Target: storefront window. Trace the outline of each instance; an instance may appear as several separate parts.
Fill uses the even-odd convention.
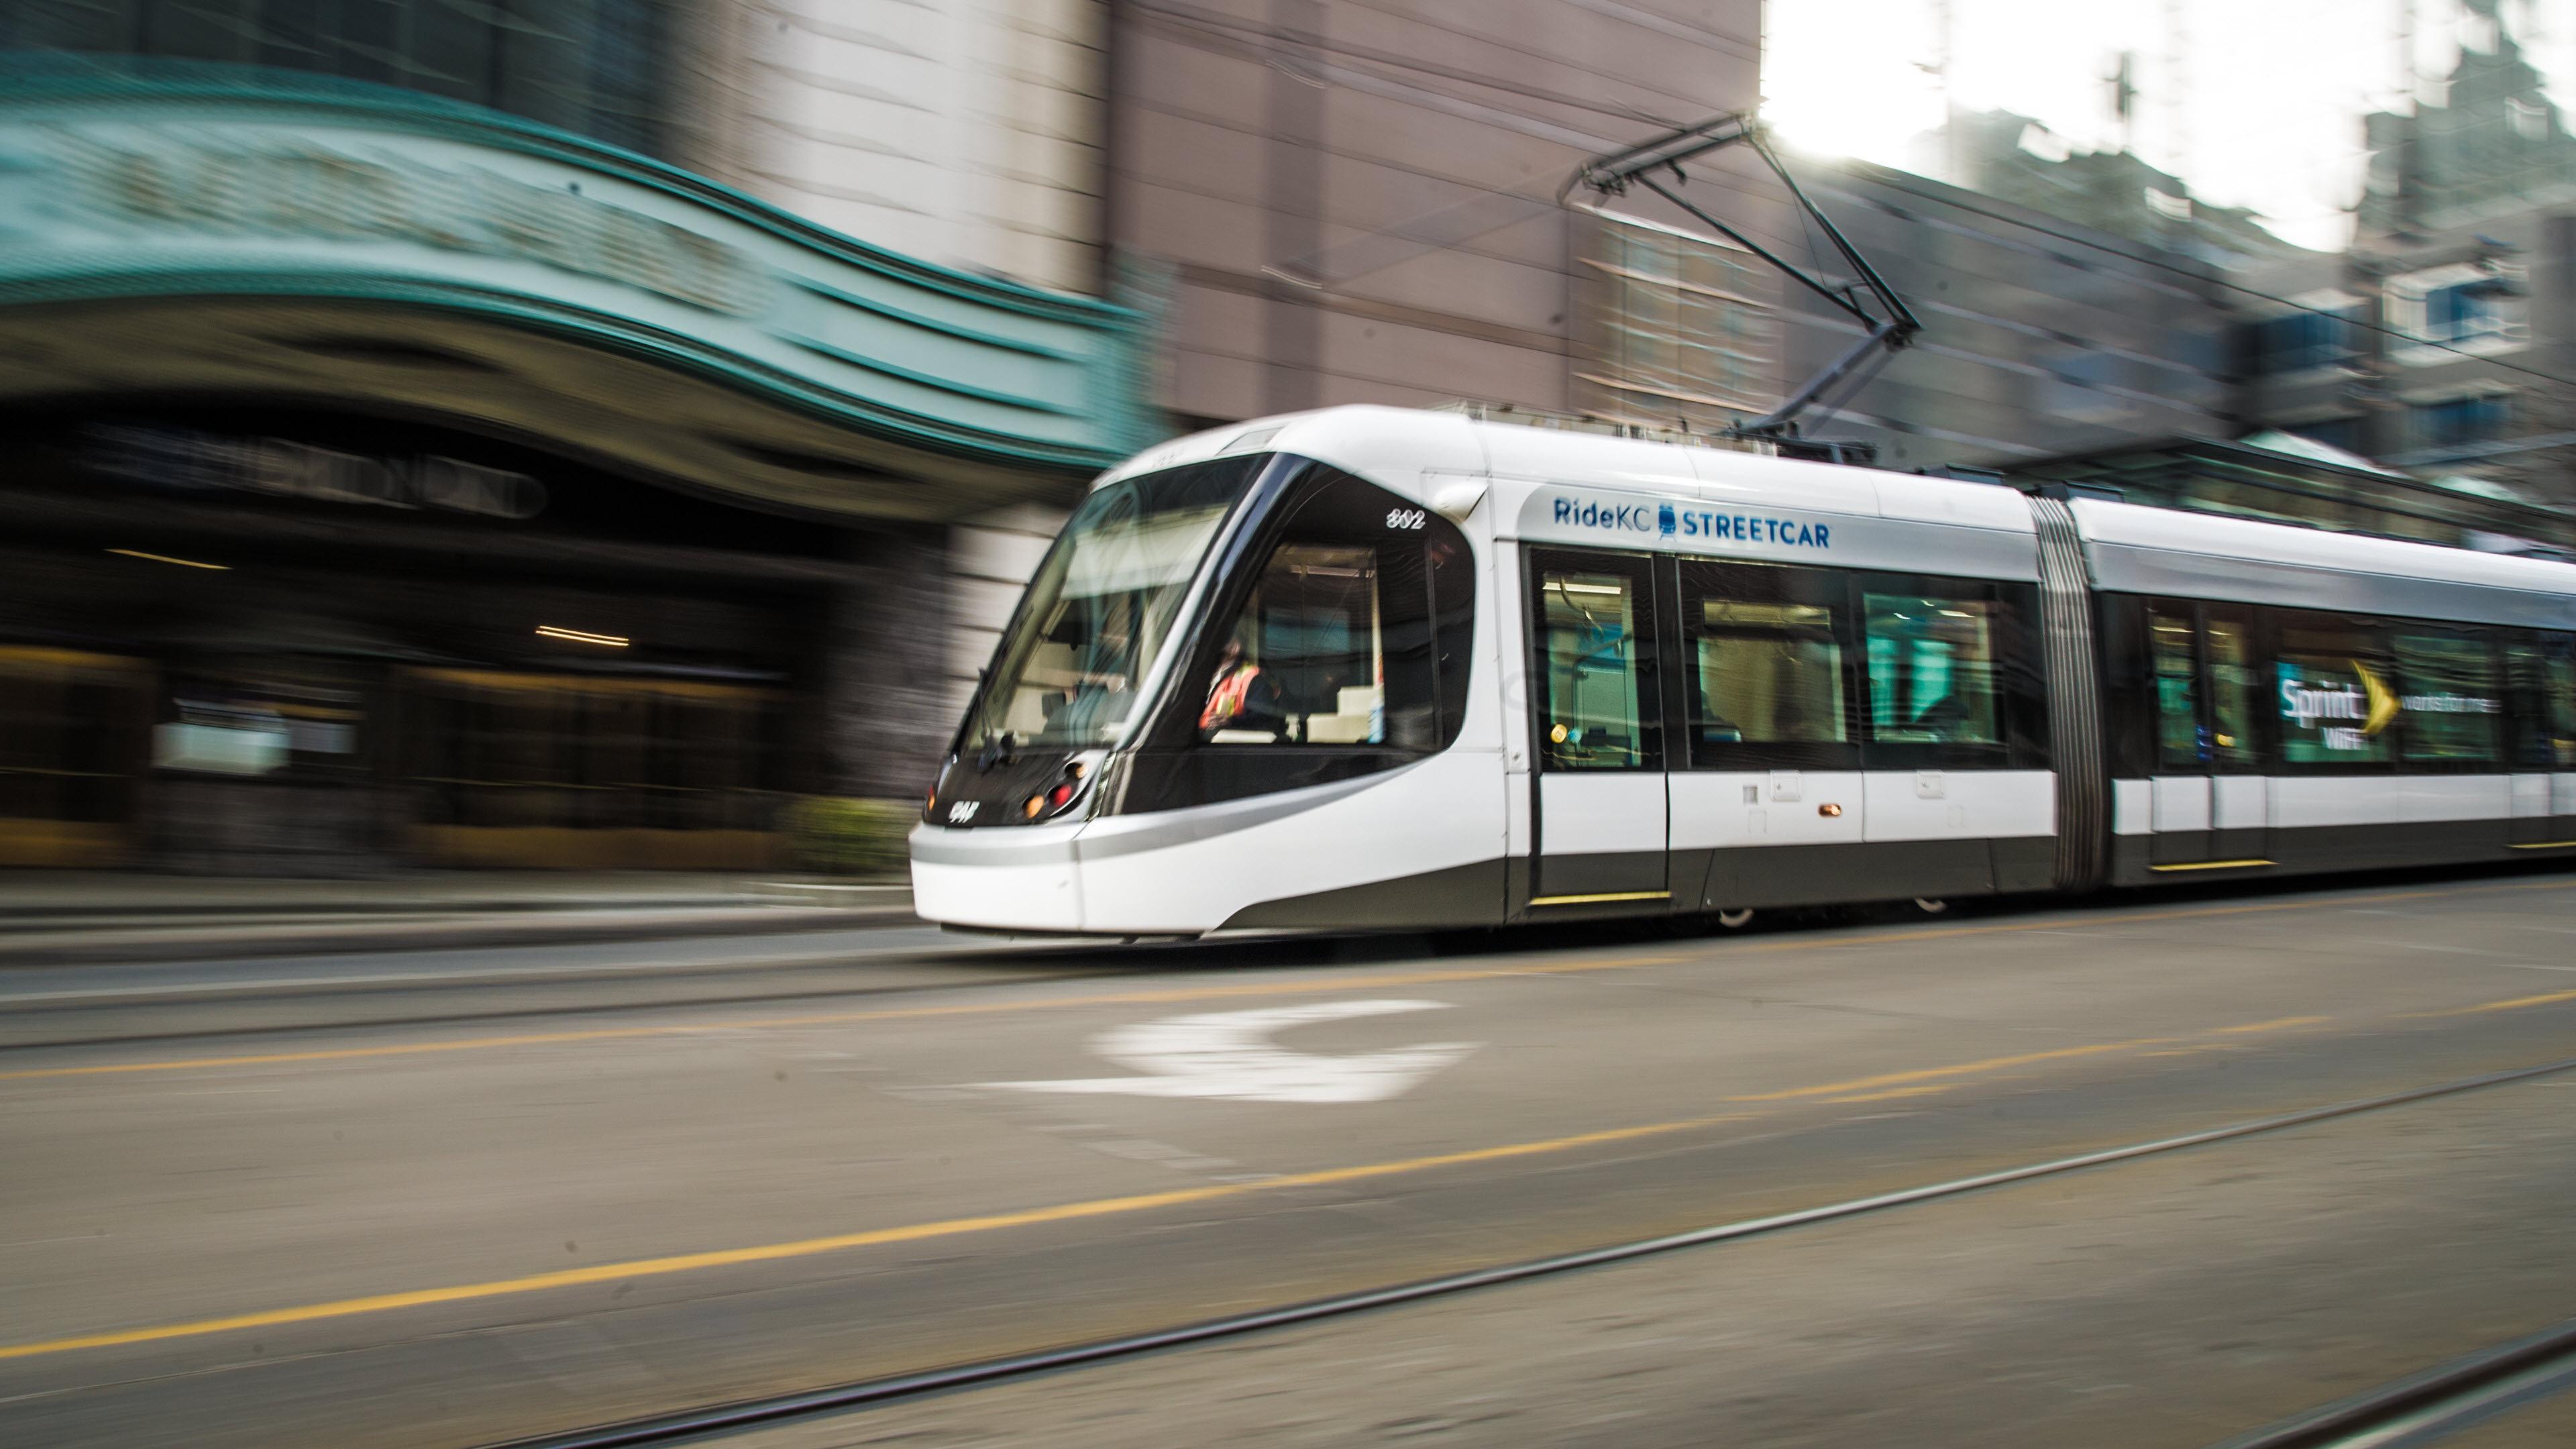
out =
[[[501,830],[761,831],[770,829],[781,761],[775,741],[785,702],[774,690],[688,681],[592,678],[445,669],[415,669],[402,672],[401,772],[420,798],[418,825]]]
[[[374,0],[364,4],[303,0],[68,0],[58,4],[0,5],[0,48],[141,55],[301,70],[404,87],[503,110],[655,155],[668,151],[672,44],[677,29],[675,0],[512,0],[506,4],[456,0]]]
[[[141,734],[150,718],[151,669],[141,660],[51,648],[0,646],[0,862],[15,861],[8,838],[12,822],[128,823],[133,813],[132,778],[142,760]]]

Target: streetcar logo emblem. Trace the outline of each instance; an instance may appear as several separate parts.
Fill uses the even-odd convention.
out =
[[[977,812],[980,802],[968,800],[952,803],[948,811],[948,821],[953,824],[962,824],[971,821]]]

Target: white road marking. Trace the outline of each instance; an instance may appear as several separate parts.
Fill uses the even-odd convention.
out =
[[[983,1087],[1032,1092],[1101,1093],[1305,1103],[1368,1102],[1395,1097],[1475,1050],[1482,1043],[1434,1043],[1350,1056],[1316,1056],[1289,1051],[1266,1040],[1270,1034],[1301,1024],[1448,1007],[1449,1003],[1415,1000],[1366,1000],[1182,1016],[1114,1029],[1093,1039],[1095,1053],[1145,1075],[1113,1078],[981,1083]]]

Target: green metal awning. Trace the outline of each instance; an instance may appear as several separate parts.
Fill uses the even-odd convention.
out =
[[[296,73],[186,64],[19,57],[0,65],[0,405],[101,405],[124,399],[240,400],[419,418],[540,444],[677,485],[832,513],[937,521],[1055,492],[1153,441],[1142,375],[1146,320],[1131,309],[937,267],[847,238],[695,175],[617,148],[493,111],[400,90]]]

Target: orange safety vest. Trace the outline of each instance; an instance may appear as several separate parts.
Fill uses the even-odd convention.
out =
[[[1213,687],[1200,721],[1201,730],[1211,729],[1240,715],[1244,709],[1249,688],[1260,671],[1256,665],[1242,664],[1220,677]]]

